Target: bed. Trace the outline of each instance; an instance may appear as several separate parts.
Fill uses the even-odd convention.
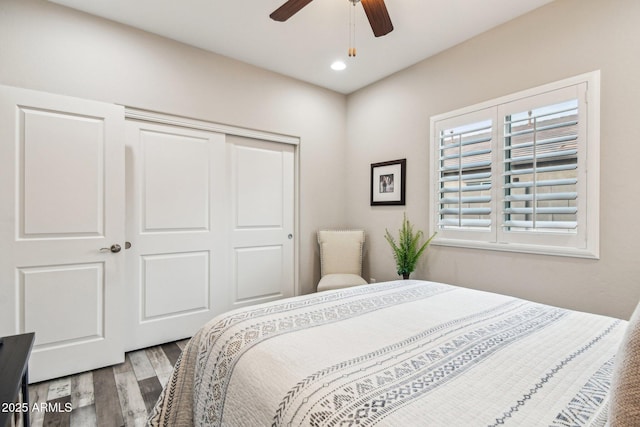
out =
[[[312,294],[232,311],[210,321],[188,342],[148,421],[153,426],[548,426],[604,426],[607,422],[611,382],[616,353],[627,329],[627,321],[559,308],[501,295],[432,282],[403,280]]]

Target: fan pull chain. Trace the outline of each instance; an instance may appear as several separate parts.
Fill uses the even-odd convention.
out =
[[[350,8],[349,19],[349,42],[348,57],[356,57],[355,38],[355,8],[357,1],[349,0],[353,7]]]

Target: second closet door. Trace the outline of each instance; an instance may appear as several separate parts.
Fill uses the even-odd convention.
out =
[[[127,205],[127,238],[131,245],[126,251],[126,301],[123,313],[126,317],[126,346],[128,350],[149,346],[190,336],[205,323],[227,307],[226,281],[227,205],[225,166],[225,135],[215,133],[134,121],[128,121],[126,125]]]
[[[234,136],[227,137],[229,195],[231,216],[229,225],[230,233],[230,265],[229,278],[232,308],[236,308],[293,296],[295,292],[295,158],[293,145]]]

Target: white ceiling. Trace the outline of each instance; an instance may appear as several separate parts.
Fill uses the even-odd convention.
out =
[[[352,6],[348,0],[315,0],[285,22],[275,22],[268,16],[286,0],[48,0],[53,2],[132,26],[153,33],[343,93],[349,93],[354,91],[547,3],[553,0],[384,0],[395,29],[389,34],[379,38],[374,37],[361,4],[356,4],[356,58],[348,58],[349,38],[348,12]],[[348,65],[345,70],[338,72],[331,69],[330,64],[336,60],[342,60]]]

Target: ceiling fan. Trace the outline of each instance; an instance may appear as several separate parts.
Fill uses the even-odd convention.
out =
[[[376,37],[384,36],[393,30],[393,26],[385,4],[383,0],[347,0],[354,4],[361,2],[375,36]],[[270,14],[270,18],[276,21],[283,22],[287,20],[311,2],[313,0],[288,0],[279,8]]]

